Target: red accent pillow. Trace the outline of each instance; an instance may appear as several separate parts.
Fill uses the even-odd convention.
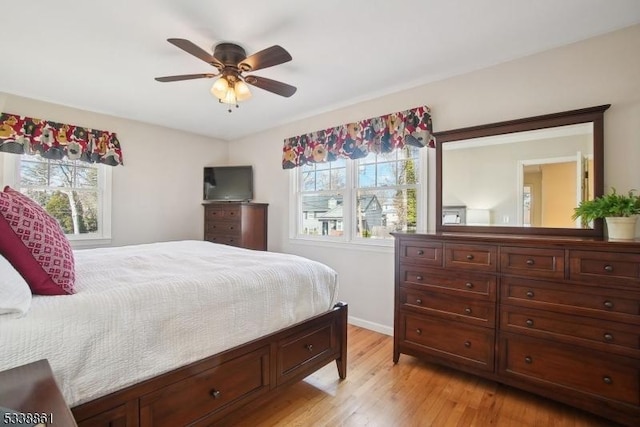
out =
[[[0,246],[0,252],[14,267],[23,277],[30,287],[33,294],[48,295],[62,295],[74,293],[75,271],[73,252],[69,242],[56,219],[52,217],[41,207],[31,199],[7,186],[0,194]]]

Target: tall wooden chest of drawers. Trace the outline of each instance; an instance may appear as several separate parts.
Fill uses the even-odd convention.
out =
[[[469,372],[576,406],[623,424],[634,425],[640,420],[640,242],[608,242],[603,240],[566,237],[448,233],[425,234],[411,233],[395,233],[395,291],[394,362],[404,353]]]
[[[204,240],[250,249],[261,250],[267,250],[267,210],[268,204],[260,203],[230,202],[211,202],[204,204]]]

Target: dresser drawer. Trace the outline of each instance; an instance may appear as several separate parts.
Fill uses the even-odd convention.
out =
[[[269,347],[264,347],[260,349],[189,377],[156,391],[143,396],[140,400],[140,422],[142,427],[151,426],[171,426],[186,425],[206,415],[229,408],[240,399],[249,395],[256,395],[269,391]]]
[[[435,292],[430,292],[417,290],[410,288],[400,288],[400,302],[405,307],[419,311],[435,316],[456,321],[460,321],[486,327],[493,327],[495,324],[495,304],[491,302],[447,295]]]
[[[602,252],[592,251],[580,251],[574,250],[570,252],[570,279],[578,281],[590,282],[604,285],[608,283],[618,283],[635,286],[640,284],[640,254]]]
[[[338,351],[337,342],[332,341],[332,329],[335,323],[328,323],[301,332],[282,341],[278,345],[277,368],[277,383],[279,385],[288,380],[305,369],[308,363],[319,358],[329,358]]]
[[[235,220],[239,220],[241,216],[240,212],[240,208],[236,205],[227,207],[226,206],[215,206],[205,206],[205,213],[206,219],[219,220],[226,220],[230,221]]]
[[[510,277],[503,277],[501,284],[501,303],[506,304],[516,305],[599,318],[636,324],[640,323],[640,291],[633,293],[616,289],[532,280]]]
[[[556,385],[576,391],[598,395],[607,398],[636,405],[640,404],[640,370],[637,360],[609,355],[605,353],[586,351],[576,351],[575,347],[558,344],[544,340],[539,340],[506,334],[501,340],[502,357],[500,359],[500,370],[502,374],[517,377],[531,382]]]
[[[496,276],[492,275],[464,272],[443,272],[442,270],[428,269],[410,266],[400,266],[400,277],[401,283],[414,285],[453,295],[458,295],[492,301],[496,301]]]
[[[459,244],[445,243],[445,266],[449,268],[473,270],[477,271],[496,272],[498,267],[497,258],[497,247],[492,245],[470,244]]]
[[[505,305],[501,308],[500,323],[501,330],[552,339],[572,344],[579,344],[589,346],[596,349],[624,354],[630,356],[640,357],[640,326],[572,315]]]
[[[205,222],[205,232],[211,234],[219,235],[236,236],[240,236],[241,227],[239,222],[231,221],[219,221],[215,222]]]
[[[443,264],[443,244],[440,242],[422,242],[409,240],[407,241],[402,241],[400,245],[400,253],[399,255],[402,263],[408,263],[426,266],[441,267]]]
[[[205,233],[205,240],[207,241],[234,246],[240,246],[240,238],[235,236],[217,235],[219,234]]]
[[[504,274],[510,274],[553,279],[564,279],[565,271],[565,251],[562,249],[547,249],[531,248],[509,247],[502,247],[500,251],[501,271]]]
[[[493,330],[469,325],[453,324],[449,321],[402,313],[401,318],[401,340],[423,352],[447,359],[455,363],[493,372],[494,368],[494,335]]]

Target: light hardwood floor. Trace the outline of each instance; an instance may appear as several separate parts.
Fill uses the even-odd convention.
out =
[[[348,365],[347,378],[340,382],[334,362],[300,382],[291,386],[270,403],[246,416],[238,426],[422,426],[495,426],[588,427],[615,426],[615,424],[565,405],[470,375],[424,362],[410,356],[402,355],[398,364],[394,365],[392,359],[392,337],[349,325],[348,335]]]

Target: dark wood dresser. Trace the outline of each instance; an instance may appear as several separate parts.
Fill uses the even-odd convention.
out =
[[[638,425],[640,418],[640,242],[609,242],[598,238],[450,233],[421,234],[415,233],[395,233],[395,289],[394,362],[398,363],[400,354],[404,353],[469,372],[581,408],[625,425]]]
[[[268,204],[260,203],[232,202],[211,202],[203,203],[205,211],[204,218],[204,240],[255,250],[267,250],[267,213]]]

